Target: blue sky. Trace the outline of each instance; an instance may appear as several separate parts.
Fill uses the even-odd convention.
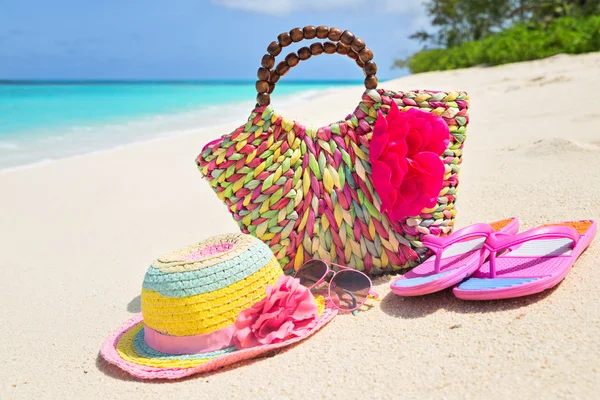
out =
[[[253,79],[267,45],[280,33],[297,26],[322,24],[350,30],[363,39],[374,52],[381,79],[402,75],[402,71],[390,69],[394,58],[406,56],[419,49],[419,44],[407,39],[408,35],[429,23],[420,0],[160,0],[0,0],[0,79]],[[337,55],[323,55],[302,63],[285,76],[290,79],[362,79],[362,73],[352,60]],[[293,50],[301,47],[295,43]]]

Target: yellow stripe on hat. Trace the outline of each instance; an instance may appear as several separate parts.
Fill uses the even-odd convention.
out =
[[[214,358],[200,359],[171,359],[149,358],[143,357],[138,354],[135,349],[133,343],[136,336],[143,327],[143,323],[140,323],[139,325],[131,329],[124,334],[119,341],[116,348],[117,351],[123,360],[140,365],[159,368],[189,368],[204,364],[212,360]]]
[[[222,289],[187,297],[176,298],[166,297],[154,291],[142,289],[141,305],[144,322],[147,326],[162,333],[174,336],[186,336],[204,334],[232,325],[241,311],[250,307],[261,300],[266,296],[265,288],[267,284],[274,285],[282,272],[278,262],[274,256],[264,267],[248,277]]]

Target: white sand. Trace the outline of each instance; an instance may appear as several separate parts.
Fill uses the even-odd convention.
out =
[[[558,288],[526,298],[493,302],[468,302],[457,300],[449,290],[424,297],[403,299],[388,293],[389,276],[377,280],[376,288],[382,295],[382,302],[371,301],[372,308],[357,315],[342,315],[312,338],[276,356],[175,383],[157,384],[135,381],[98,358],[99,349],[106,336],[139,309],[140,285],[148,263],[160,254],[218,233],[237,231],[233,220],[195,168],[194,159],[205,142],[235,127],[199,130],[197,134],[0,174],[0,256],[2,271],[0,398],[110,398],[229,399],[246,398],[479,398],[597,398],[600,387],[600,245],[597,239]],[[600,57],[599,53],[575,57],[561,56],[529,63],[418,75],[384,83],[382,87],[399,90],[420,88],[468,90],[473,100],[460,187],[457,226],[518,216],[526,229],[547,222],[582,219],[600,219],[600,112],[598,108]],[[324,124],[345,116],[356,106],[362,89],[354,87],[282,113],[310,124]]]

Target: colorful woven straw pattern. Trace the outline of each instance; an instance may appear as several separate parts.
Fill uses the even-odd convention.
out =
[[[275,284],[282,271],[274,255],[266,245],[255,237],[241,233],[217,236],[177,251],[155,261],[145,275],[142,292],[142,313],[137,315],[110,336],[101,348],[101,354],[106,360],[137,377],[148,379],[175,379],[196,373],[208,371],[298,342],[311,335],[332,319],[338,311],[325,308],[323,298],[317,299],[320,314],[315,328],[301,336],[278,343],[239,350],[233,346],[197,354],[172,355],[157,351],[146,343],[144,326],[170,336],[188,336],[210,333],[232,325],[241,311],[262,300],[266,295],[266,286]]]
[[[265,289],[268,284],[274,284],[282,272],[280,266],[270,250],[264,243],[249,235],[235,234],[217,236],[201,243],[175,252],[154,262],[145,275],[141,298],[141,306],[145,325],[159,332],[173,336],[186,336],[210,333],[233,324],[241,311],[251,306],[265,297]]]
[[[412,267],[418,260],[414,249],[421,246],[420,237],[424,234],[446,235],[451,232],[456,212],[454,207],[463,146],[468,122],[468,95],[463,92],[440,92],[424,91],[396,92],[379,89],[365,91],[358,107],[346,120],[318,129],[312,129],[281,117],[269,106],[258,106],[250,116],[247,124],[207,146],[197,158],[198,167],[218,196],[227,206],[243,232],[252,234],[269,245],[287,274],[292,272],[310,258],[319,258],[375,274]],[[380,212],[380,201],[373,188],[369,158],[369,143],[379,109],[386,115],[393,100],[403,110],[414,107],[441,117],[448,124],[451,136],[449,145],[442,157],[445,167],[444,185],[435,207],[425,209],[418,215],[395,221]]]

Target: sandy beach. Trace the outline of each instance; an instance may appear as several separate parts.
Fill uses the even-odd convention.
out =
[[[0,398],[215,399],[261,398],[294,399],[331,398],[357,399],[400,398],[443,399],[561,398],[570,399],[596,399],[600,388],[600,242],[596,239],[559,286],[537,295],[505,301],[468,302],[456,299],[450,290],[418,298],[400,298],[389,292],[390,275],[376,279],[375,288],[382,296],[357,315],[340,315],[315,336],[272,357],[262,358],[177,382],[144,382],[135,380],[98,357],[99,348],[107,336],[140,309],[140,285],[149,263],[162,254],[219,233],[236,232],[238,227],[197,170],[193,161],[205,143],[245,122],[199,129],[193,134],[55,162],[26,169],[0,173],[0,245],[3,280],[0,336],[3,358],[0,368]],[[600,218],[600,112],[596,101],[600,88],[600,53],[577,56],[561,55],[544,60],[496,67],[421,74],[381,83],[380,87],[396,90],[422,89],[465,90],[471,94],[471,119],[465,149],[458,199],[457,227],[518,216],[524,229],[550,222]],[[279,111],[288,118],[321,126],[344,117],[357,106],[363,87],[354,87],[323,95],[312,102]]]

